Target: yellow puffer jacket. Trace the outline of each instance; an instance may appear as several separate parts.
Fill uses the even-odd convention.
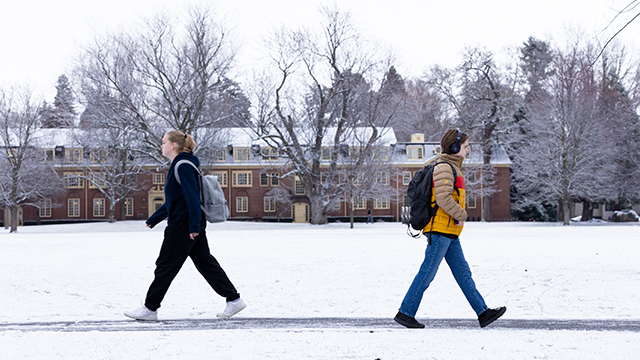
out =
[[[435,215],[423,230],[423,233],[435,233],[458,236],[462,233],[463,226],[459,226],[455,224],[455,219],[461,222],[466,220],[467,216],[465,209],[465,183],[462,171],[460,170],[463,159],[459,157],[443,153],[437,161],[440,162],[448,162],[453,166],[457,173],[456,184],[459,194],[454,190],[453,177],[453,173],[451,167],[446,164],[440,164],[435,167],[433,174],[433,185],[434,189],[431,201],[439,206]]]

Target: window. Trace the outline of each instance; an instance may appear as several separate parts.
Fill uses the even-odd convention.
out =
[[[472,195],[468,195],[467,198],[467,208],[472,209],[476,208],[476,196]]]
[[[92,173],[89,175],[91,180],[88,183],[89,188],[93,189],[100,188],[105,188],[107,185],[107,181],[106,183],[105,176],[107,174],[99,173]]]
[[[93,163],[101,163],[106,161],[107,159],[107,150],[105,149],[91,149],[90,156],[90,162]]]
[[[474,182],[475,180],[475,173],[473,172],[469,172],[467,175],[467,181],[470,182]]]
[[[353,184],[357,186],[361,185],[363,184],[365,179],[365,175],[364,174],[360,174],[354,179]]]
[[[234,147],[233,152],[234,161],[250,161],[251,152],[251,148],[235,148]]]
[[[66,172],[64,173],[63,174],[63,179],[64,187],[68,189],[79,189],[84,188],[84,179],[79,176],[83,176],[83,172]]]
[[[97,198],[99,199],[94,199],[93,204],[93,216],[96,217],[104,217],[105,215],[105,199],[103,198]]]
[[[390,198],[387,196],[379,196],[381,197],[375,199],[374,202],[374,209],[389,209],[390,207]]]
[[[136,157],[138,156],[137,152],[135,152],[125,149],[115,149],[115,157],[121,161],[129,160],[130,161],[135,161]]]
[[[217,179],[221,187],[227,187],[228,181],[227,176],[227,172],[223,171],[214,171],[209,173],[212,175],[218,176],[217,177]]]
[[[153,178],[152,180],[154,185],[161,185],[165,183],[165,174],[163,173],[155,173],[153,174]]]
[[[323,147],[321,150],[321,157],[322,161],[329,161],[332,159],[331,152],[332,149],[328,147]]]
[[[389,173],[387,172],[376,172],[375,177],[375,183],[378,184],[385,185],[389,185]]]
[[[233,186],[236,187],[251,187],[252,185],[252,175],[251,171],[235,171],[232,173],[233,177]]]
[[[351,158],[357,158],[362,154],[363,148],[361,147],[350,147],[349,150],[349,154]]]
[[[126,175],[127,185],[131,187],[136,187],[137,185],[137,174],[128,174]]]
[[[367,209],[366,208],[367,202],[365,197],[354,197],[353,200],[353,208],[357,210]]]
[[[614,211],[615,207],[615,204],[612,202],[607,202],[605,205],[605,211]]]
[[[275,197],[269,196],[265,196],[264,199],[264,212],[275,212],[276,210],[275,201]]]
[[[79,217],[80,215],[80,199],[78,198],[69,198],[68,201],[68,217]]]
[[[218,162],[225,162],[227,159],[226,153],[226,149],[224,148],[215,148],[211,150],[211,157],[213,161]]]
[[[39,217],[51,217],[51,199],[47,198],[46,198],[39,200]]]
[[[276,148],[270,147],[265,147],[261,148],[261,156],[262,160],[267,161],[274,161],[278,159],[278,151]]]
[[[390,158],[390,148],[388,147],[382,147],[375,150],[374,151],[374,156],[375,160],[384,161],[388,161]]]
[[[422,160],[423,158],[423,152],[424,150],[422,146],[407,146],[406,150],[407,154],[407,159],[410,160]]]
[[[411,171],[404,171],[403,174],[403,185],[408,185],[410,182],[412,178],[411,173]]]
[[[72,163],[82,163],[83,161],[83,153],[82,149],[65,149],[65,158],[67,162]]]
[[[50,161],[54,161],[55,157],[55,154],[54,149],[45,149],[43,150],[44,156],[44,160],[50,162]]]
[[[596,202],[592,203],[593,210],[594,209],[599,209],[599,203],[597,202]]]
[[[306,191],[305,190],[304,184],[300,177],[296,175],[294,179],[294,195],[305,195]]]
[[[123,204],[123,212],[125,217],[129,217],[134,215],[134,199],[132,198],[125,198]]]
[[[239,212],[248,212],[248,197],[244,196],[239,196],[241,197],[236,197],[236,211]]]
[[[278,173],[261,173],[260,176],[260,186],[264,187],[269,185],[274,186],[278,186],[279,184]]]

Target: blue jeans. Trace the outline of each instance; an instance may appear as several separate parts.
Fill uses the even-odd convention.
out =
[[[403,300],[399,311],[404,314],[412,317],[416,314],[424,293],[434,279],[440,264],[444,257],[451,270],[454,277],[474,311],[479,315],[483,312],[488,309],[483,298],[477,290],[471,274],[470,268],[464,256],[459,238],[451,239],[444,236],[432,234],[431,237],[431,245],[428,245],[425,252],[425,259],[420,268]]]

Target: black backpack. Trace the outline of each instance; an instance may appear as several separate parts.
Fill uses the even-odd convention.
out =
[[[407,234],[415,238],[419,238],[423,229],[430,221],[437,211],[439,207],[435,202],[431,202],[433,191],[433,172],[436,165],[443,163],[448,164],[452,169],[454,181],[454,189],[459,192],[456,186],[457,173],[452,164],[443,161],[427,165],[416,173],[408,185],[407,195],[411,202],[409,216],[403,219],[403,223],[407,225]],[[415,235],[411,230],[411,228],[418,231]]]

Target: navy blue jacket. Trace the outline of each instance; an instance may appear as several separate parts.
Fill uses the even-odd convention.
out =
[[[168,172],[164,188],[165,198],[165,203],[145,222],[152,228],[167,217],[167,224],[182,222],[189,222],[189,233],[199,233],[201,222],[201,206],[198,174],[196,170],[188,164],[181,164],[178,168],[178,173],[180,178],[181,184],[178,183],[174,174],[174,167],[177,162],[184,159],[189,160],[199,167],[200,163],[198,158],[191,153],[181,152],[173,160]]]

